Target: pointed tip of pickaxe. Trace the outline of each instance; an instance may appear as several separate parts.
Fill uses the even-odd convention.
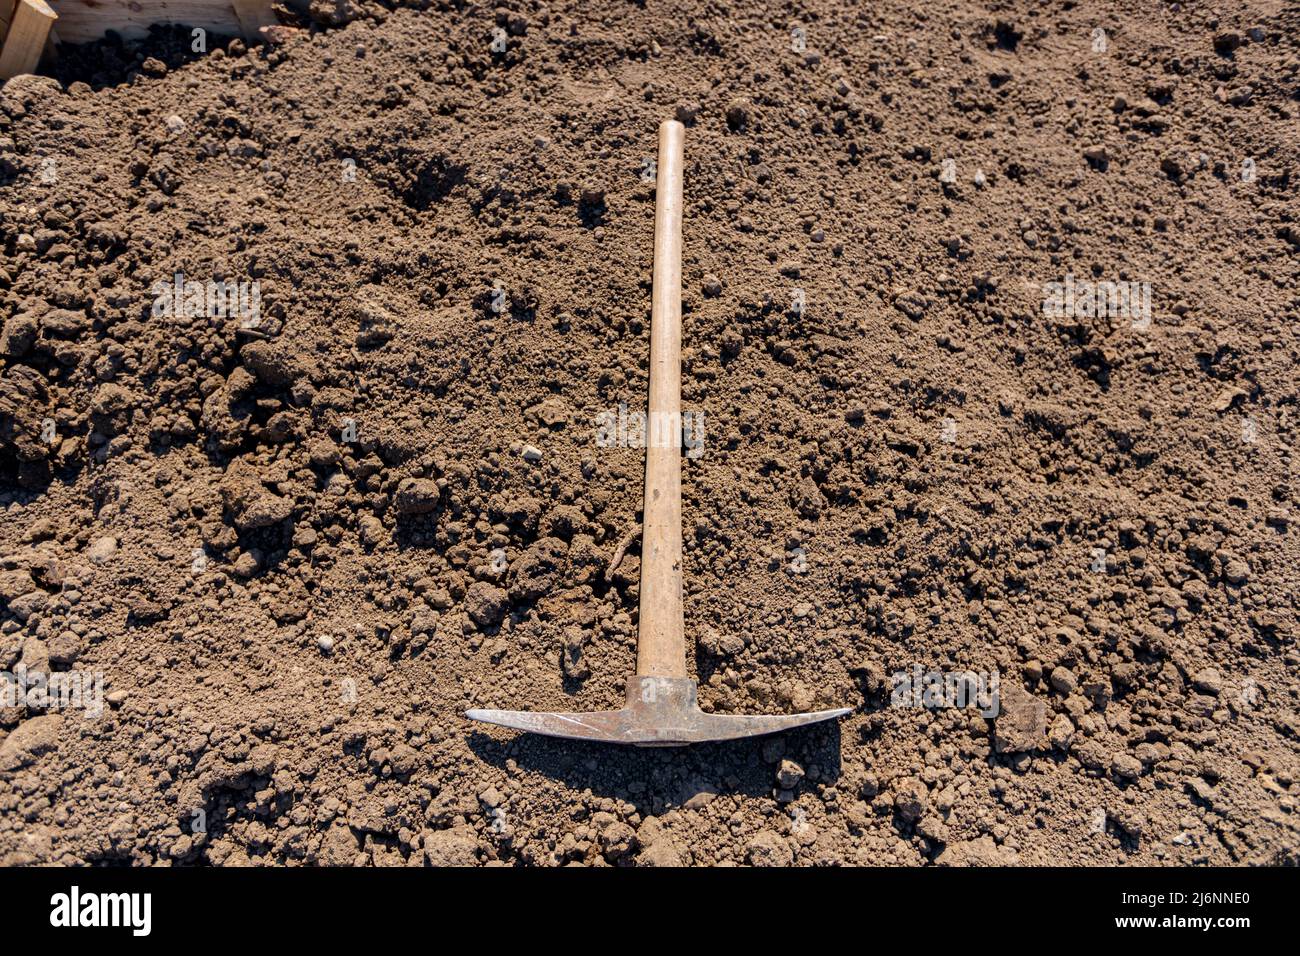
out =
[[[851,707],[788,715],[741,716],[704,713],[698,706],[695,681],[685,678],[636,677],[629,683],[626,705],[619,710],[569,713],[474,709],[464,712],[468,719],[553,737],[645,746],[673,746],[747,738],[775,733],[850,714]]]

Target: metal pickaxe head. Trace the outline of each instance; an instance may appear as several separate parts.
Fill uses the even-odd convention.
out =
[[[468,718],[547,736],[644,746],[672,746],[753,737],[787,730],[850,713],[847,708],[788,715],[743,716],[704,713],[698,706],[696,681],[688,678],[638,677],[629,680],[626,705],[619,710],[579,713],[533,712],[478,709],[465,712]]]

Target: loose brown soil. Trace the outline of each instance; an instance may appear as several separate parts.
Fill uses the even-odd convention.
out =
[[[101,717],[28,705],[0,709],[0,860],[12,864],[556,864],[1297,863],[1296,500],[1300,14],[1281,3],[1202,4],[1005,2],[724,4],[593,1],[580,4],[330,4],[278,47],[190,53],[188,30],[64,53],[55,79],[18,78],[0,93],[3,337],[0,341],[0,669],[103,674],[108,702]],[[467,706],[594,710],[618,705],[635,653],[639,543],[606,572],[638,518],[642,453],[596,442],[596,416],[645,401],[654,194],[644,175],[661,119],[687,122],[684,406],[705,413],[704,453],[684,465],[687,621],[705,708],[743,714],[853,705],[849,718],[780,738],[681,750],[623,750],[524,736],[466,723]],[[912,668],[999,673],[1003,713],[891,706],[891,674]],[[1151,318],[1044,315],[1043,286],[1073,280],[1150,283]],[[259,283],[258,317],[155,314],[155,300],[175,277]]]

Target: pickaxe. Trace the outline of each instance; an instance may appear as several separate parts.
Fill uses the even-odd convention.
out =
[[[465,717],[543,735],[645,746],[669,746],[752,737],[786,730],[850,713],[847,708],[788,715],[746,716],[704,713],[697,704],[697,683],[687,675],[682,578],[680,357],[681,349],[681,272],[684,126],[676,121],[664,121],[659,128],[649,394],[649,417],[644,494],[637,673],[627,682],[625,706],[619,710],[581,713],[555,713],[477,709],[467,711]],[[673,436],[673,441],[649,441],[654,433]],[[657,421],[676,426],[659,429],[652,426]]]

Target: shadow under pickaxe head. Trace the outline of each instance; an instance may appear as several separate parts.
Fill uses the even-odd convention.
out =
[[[851,709],[844,708],[789,715],[740,716],[704,713],[698,706],[696,681],[686,678],[636,676],[628,682],[626,706],[618,710],[574,713],[513,711],[478,709],[465,712],[467,718],[547,736],[643,746],[676,746],[763,736],[846,715]]]

